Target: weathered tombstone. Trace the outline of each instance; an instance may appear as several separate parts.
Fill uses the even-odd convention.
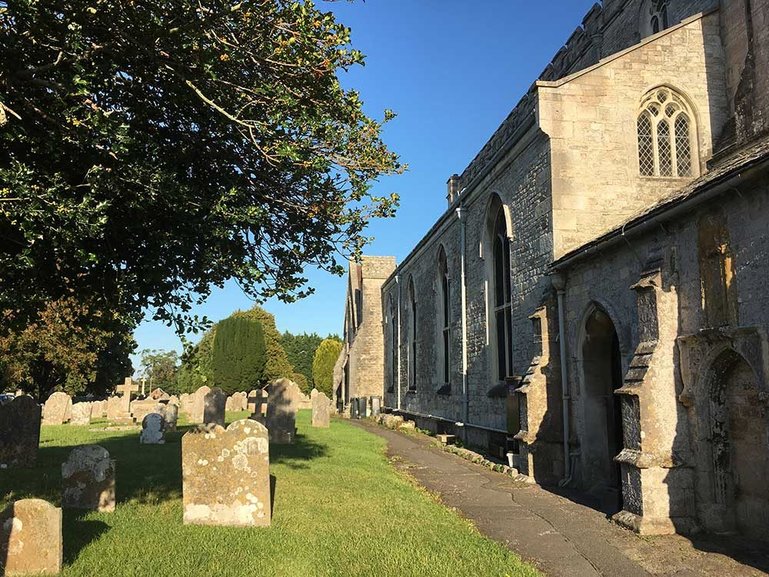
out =
[[[107,416],[106,414],[108,420],[113,421],[119,420],[127,417],[123,412],[122,408],[123,406],[121,398],[116,396],[111,396],[107,401],[107,410],[106,408]]]
[[[67,508],[96,510],[107,513],[115,510],[115,461],[110,459],[109,451],[98,445],[81,445],[72,450],[67,461],[62,464],[62,507]]]
[[[102,400],[98,401],[91,402],[91,420],[100,419],[106,416],[107,408],[107,401]]]
[[[194,397],[195,396],[188,393],[182,393],[179,398],[179,402],[180,412],[186,415],[191,419]]]
[[[133,418],[137,423],[141,423],[146,415],[160,411],[160,403],[150,397],[146,398],[148,399],[132,401],[131,404],[131,414]]]
[[[291,444],[295,441],[296,431],[295,421],[298,403],[301,392],[296,384],[287,379],[279,379],[271,384],[268,401],[266,421],[271,442],[278,444]]]
[[[261,408],[262,392],[260,388],[256,390],[252,390],[248,393],[247,398],[247,405],[246,410],[248,410],[252,415],[261,412]]]
[[[163,389],[159,387],[150,392],[149,397],[150,398],[157,401],[162,400],[166,400],[170,399],[170,395],[163,390]]]
[[[39,499],[23,499],[11,503],[0,515],[0,575],[20,575],[57,574],[61,572],[63,560],[62,511],[46,501]]]
[[[140,435],[140,444],[164,444],[165,442],[164,436],[165,426],[165,421],[163,415],[159,413],[150,413],[145,415],[142,421],[142,431]]]
[[[381,397],[375,396],[371,396],[371,415],[376,418],[381,412]]]
[[[36,460],[39,444],[41,417],[41,408],[30,396],[25,395],[16,397],[9,403],[0,407],[0,468],[13,467],[25,467],[32,466]]]
[[[225,411],[227,412],[231,412],[237,410],[233,407],[235,407],[236,400],[234,396],[230,395],[232,396],[227,397],[225,407]]]
[[[75,425],[89,425],[91,420],[91,404],[87,402],[79,402],[72,405],[70,424]]]
[[[169,403],[162,407],[161,413],[164,419],[164,423],[165,431],[177,431],[177,425],[179,408],[178,405]]]
[[[190,421],[194,423],[204,423],[205,396],[212,390],[206,385],[202,386],[193,394],[191,406],[189,412]]]
[[[54,392],[45,403],[43,411],[43,424],[48,425],[60,425],[68,421],[71,417],[72,399],[68,394],[61,392]]]
[[[330,425],[330,410],[331,406],[330,401],[324,393],[317,392],[319,393],[312,395],[312,427],[328,428]]]
[[[269,464],[269,444],[267,428],[254,420],[245,419],[233,423],[226,429],[214,424],[204,425],[186,433],[182,439],[183,497],[183,520],[186,524],[245,526],[269,526],[271,521],[271,506]]]
[[[126,415],[130,414],[131,394],[139,391],[138,385],[133,385],[131,377],[126,377],[123,385],[119,385],[115,387],[117,393],[122,393],[121,400],[123,413]]]
[[[225,409],[227,397],[221,388],[215,387],[206,394],[204,398],[204,409],[203,424],[215,423],[223,427],[225,422]]]
[[[310,398],[314,400],[314,399],[319,393],[319,391],[315,388],[313,388],[310,394]]]
[[[169,397],[168,402],[169,406],[171,404],[178,406],[177,407],[181,405],[179,397],[173,395]]]

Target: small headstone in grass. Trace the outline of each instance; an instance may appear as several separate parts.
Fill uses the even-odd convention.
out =
[[[203,423],[207,424],[214,423],[224,427],[225,421],[226,395],[220,387],[215,387],[208,392],[204,398],[204,412]]]
[[[140,436],[140,444],[165,444],[164,434],[165,428],[165,423],[163,415],[159,413],[150,413],[145,415],[142,422],[142,430]]]
[[[247,410],[248,402],[248,395],[244,392],[236,392],[227,398],[226,411],[230,411],[234,412]]]
[[[170,403],[163,406],[161,411],[164,421],[165,431],[176,431],[177,427],[178,415],[179,409],[178,405]]]
[[[319,391],[315,388],[314,387],[311,391],[310,396],[311,399],[314,399],[319,393]]]
[[[63,560],[62,511],[46,501],[39,499],[23,499],[11,503],[0,515],[0,575],[20,575],[57,574],[61,571]]]
[[[106,416],[107,401],[103,400],[95,401],[90,403],[91,407],[91,420],[100,419]]]
[[[131,414],[133,418],[137,423],[141,423],[146,415],[160,411],[160,403],[156,400],[149,397],[147,399],[131,401]]]
[[[110,512],[115,510],[115,461],[110,459],[109,451],[98,445],[81,445],[72,450],[67,461],[62,464],[62,508],[97,510],[103,512]]]
[[[375,396],[371,396],[371,416],[378,417],[381,412],[381,397]]]
[[[193,403],[194,401],[194,394],[184,393],[179,396],[179,402],[180,412],[185,414],[191,419]]]
[[[182,439],[183,507],[183,520],[185,524],[236,526],[269,526],[271,521],[268,431],[263,425],[249,418],[232,423],[227,429],[215,424],[203,425],[186,433]]]
[[[23,395],[14,398],[10,403],[0,406],[0,468],[13,467],[25,467],[32,466],[36,460],[40,438],[41,408],[30,396]]]
[[[43,410],[43,423],[47,425],[60,425],[70,420],[71,416],[72,400],[70,396],[63,392],[54,392],[45,403]]]
[[[126,418],[127,416],[123,411],[123,406],[121,398],[117,396],[111,396],[107,401],[107,419],[113,421],[114,421]]]
[[[278,444],[291,444],[295,441],[296,431],[295,422],[299,399],[301,395],[299,388],[294,382],[284,378],[271,383],[269,392],[266,421],[271,442]]]
[[[329,400],[324,393],[317,392],[319,393],[312,395],[312,426],[315,427],[327,428],[330,424],[330,413],[331,405]]]
[[[193,394],[189,414],[190,421],[194,423],[204,423],[205,409],[205,397],[211,390],[209,386],[202,386]]]
[[[70,424],[75,425],[90,425],[91,417],[91,404],[87,402],[79,402],[72,405]]]

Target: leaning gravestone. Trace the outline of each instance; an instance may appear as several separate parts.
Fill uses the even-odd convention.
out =
[[[57,574],[61,571],[63,560],[62,511],[46,501],[39,499],[23,499],[11,503],[0,515],[0,575],[20,575]]]
[[[164,436],[165,426],[165,422],[162,414],[158,413],[151,413],[144,416],[142,423],[142,431],[140,435],[140,444],[164,444],[165,442]]]
[[[269,526],[271,521],[271,503],[269,465],[269,444],[267,428],[255,421],[246,419],[234,422],[226,429],[214,424],[204,425],[186,433],[182,439],[183,497],[183,520],[185,524],[243,526]]]
[[[276,381],[271,384],[268,400],[266,422],[270,437],[270,441],[277,444],[291,444],[295,441],[296,431],[295,421],[298,403],[301,392],[295,383],[285,378]]]
[[[8,467],[28,467],[35,464],[39,445],[41,417],[41,408],[30,396],[22,395],[15,398],[10,402],[0,407],[0,469]]]
[[[319,393],[312,395],[312,427],[328,428],[330,425],[330,409],[331,405],[329,400],[324,393],[317,392]]]
[[[204,423],[205,397],[211,390],[209,386],[202,386],[193,394],[189,411],[189,418],[192,423]]]
[[[55,392],[49,397],[44,406],[43,413],[43,424],[48,425],[60,425],[67,421],[71,418],[72,400],[68,394],[61,392]]]
[[[174,404],[169,403],[162,407],[161,414],[164,420],[164,427],[165,431],[177,431],[177,426],[179,407]]]
[[[203,424],[215,423],[223,427],[225,423],[225,411],[227,398],[222,389],[215,387],[206,394],[204,398],[204,409]]]
[[[72,405],[70,424],[75,425],[89,425],[91,420],[91,410],[92,412],[91,404],[86,402],[79,402]]]
[[[115,461],[110,459],[109,451],[98,445],[83,445],[73,449],[66,462],[62,464],[62,508],[97,510],[103,512],[110,512],[115,510]]]

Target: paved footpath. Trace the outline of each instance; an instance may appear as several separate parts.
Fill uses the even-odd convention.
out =
[[[505,545],[552,577],[646,577],[653,576],[676,577],[750,577],[769,574],[769,546],[732,538],[704,538],[693,541],[681,536],[641,537],[610,522],[604,514],[535,485],[521,483],[442,450],[429,436],[387,430],[368,421],[351,421],[388,440],[388,455],[397,468],[406,472],[448,506],[455,508],[462,516],[472,521],[480,532]]]

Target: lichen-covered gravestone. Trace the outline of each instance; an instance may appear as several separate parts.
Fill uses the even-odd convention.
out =
[[[70,420],[71,416],[72,400],[68,394],[61,392],[55,392],[49,397],[44,406],[43,413],[43,424],[48,425],[60,425]]]
[[[204,425],[186,433],[182,439],[183,497],[183,519],[185,524],[240,526],[269,526],[271,522],[271,506],[269,464],[269,444],[267,428],[255,421],[246,419],[234,422],[226,429],[214,424]]]
[[[91,404],[86,402],[80,402],[72,405],[70,424],[75,425],[89,425],[91,420]]]
[[[106,416],[107,410],[107,400],[101,400],[99,401],[95,401],[91,403],[91,420],[100,419]]]
[[[107,419],[111,421],[120,420],[126,416],[123,410],[123,404],[121,398],[117,396],[111,396],[107,401],[107,410],[106,408],[107,415]]]
[[[226,395],[220,388],[215,387],[206,394],[204,398],[204,410],[203,423],[208,424],[213,423],[224,427],[225,421]]]
[[[98,445],[84,445],[74,448],[66,462],[62,464],[62,508],[96,510],[107,513],[115,510],[115,461],[110,459],[109,451]]]
[[[62,570],[63,554],[62,525],[62,511],[44,500],[38,499],[24,499],[11,503],[0,515],[0,576],[7,575],[57,574]]]
[[[0,407],[0,468],[13,467],[26,467],[34,465],[37,455],[40,435],[41,415],[41,408],[30,396],[22,395],[15,398],[10,402]]]
[[[271,442],[278,444],[291,444],[295,441],[296,431],[295,421],[301,391],[295,383],[287,379],[279,379],[271,384],[268,400],[266,423],[269,433]]]
[[[165,422],[162,414],[158,413],[150,413],[145,415],[142,422],[142,430],[140,434],[140,444],[164,444],[165,442],[164,436],[165,426]]]
[[[330,402],[324,393],[317,392],[319,393],[312,395],[312,427],[328,428],[330,425]]]
[[[150,397],[142,400],[136,400],[131,402],[131,414],[134,420],[138,423],[142,423],[145,416],[151,413],[156,413],[160,411],[160,403],[156,400]]]
[[[161,414],[163,415],[165,426],[166,431],[177,431],[177,425],[179,409],[178,405],[177,405],[170,402],[162,407]]]

